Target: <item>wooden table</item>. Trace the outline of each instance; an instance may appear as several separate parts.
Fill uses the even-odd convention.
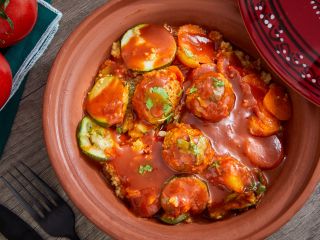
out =
[[[66,199],[68,198],[60,186],[56,177],[50,165],[44,143],[42,125],[42,111],[43,95],[49,71],[56,55],[65,40],[76,26],[89,14],[96,8],[106,2],[105,0],[96,0],[92,1],[82,0],[53,0],[53,6],[60,10],[64,15],[60,24],[60,29],[49,48],[44,55],[38,62],[31,72],[20,104],[20,108],[14,124],[11,135],[1,160],[0,175],[4,174],[12,165],[21,160],[28,164],[58,192]],[[277,232],[268,238],[269,240],[282,239],[302,240],[303,239],[320,239],[320,184],[309,200],[299,212],[283,227]],[[90,239],[94,240],[105,239],[111,239],[94,226],[87,218],[82,215],[76,207],[69,201],[76,214],[76,229],[82,239]],[[0,201],[12,209],[28,222],[34,226],[43,235],[45,239],[50,239],[29,217],[21,208],[8,190],[0,183]],[[4,238],[0,236],[0,239]]]

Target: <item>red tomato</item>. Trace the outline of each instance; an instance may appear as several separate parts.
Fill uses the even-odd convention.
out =
[[[36,22],[37,18],[38,11],[37,0],[9,0],[7,6],[0,4],[0,48],[4,48],[12,45],[16,43],[22,39],[30,33]],[[12,28],[9,24],[10,20],[6,19],[5,15],[12,20],[13,25]]]
[[[0,55],[0,108],[3,106],[9,97],[10,95],[12,84],[12,75],[10,67],[8,63],[1,53]]]

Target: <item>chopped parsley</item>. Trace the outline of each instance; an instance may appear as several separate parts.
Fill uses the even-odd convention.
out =
[[[147,172],[151,172],[153,171],[153,167],[151,165],[147,164],[145,165],[140,165],[138,171],[140,175],[142,175]]]
[[[260,183],[259,183],[256,190],[256,193],[259,195],[265,192],[266,190],[266,186]]]
[[[190,87],[189,94],[192,94],[198,91],[199,90],[195,87],[192,87],[191,89]]]
[[[213,83],[215,87],[224,87],[225,85],[223,81],[217,78],[213,77],[212,76]]]
[[[267,190],[266,186],[260,182],[253,182],[249,188],[250,191],[254,191],[257,195],[259,195],[263,193]]]
[[[172,106],[171,105],[166,103],[165,105],[164,103],[163,110],[164,114],[167,115],[171,112],[172,108]]]
[[[216,168],[216,169],[220,167],[221,163],[218,159],[217,161],[214,161],[211,165],[212,168]]]
[[[198,156],[200,153],[200,149],[199,151],[198,145],[192,142],[190,142],[190,149],[192,153],[194,156]]]
[[[199,155],[203,152],[203,146],[200,145],[202,145],[202,141],[205,140],[202,136],[199,139],[198,143],[196,144],[191,140],[190,142],[183,139],[179,139],[177,140],[177,144],[178,148],[183,149],[183,150],[191,152],[193,155],[197,157]]]
[[[146,106],[148,109],[149,111],[153,106],[154,105],[152,100],[149,98],[146,100]]]
[[[159,95],[164,99],[166,100],[169,99],[169,96],[165,89],[161,87],[152,87],[150,90],[151,93],[155,93]]]
[[[189,149],[190,143],[187,141],[183,139],[179,139],[178,138],[177,143],[178,148],[182,149],[187,150]]]
[[[185,53],[187,57],[192,58],[194,58],[194,54],[193,54],[191,50],[190,52],[190,50],[186,48],[182,48],[184,53]]]
[[[171,121],[173,117],[173,113],[169,114],[166,120],[166,122],[168,125]]]
[[[122,134],[122,128],[121,127],[117,127],[116,130],[116,131],[118,134]]]

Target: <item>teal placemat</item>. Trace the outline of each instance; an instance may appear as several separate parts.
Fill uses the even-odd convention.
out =
[[[6,49],[2,50],[2,52],[9,63],[13,74],[13,86],[10,98],[6,105],[0,110],[0,159],[5,145],[5,144],[9,136],[14,119],[18,110],[19,102],[23,92],[27,73],[44,52],[53,38],[58,29],[61,13],[55,9],[49,4],[52,0],[38,0],[38,18],[35,26],[32,32],[22,41],[16,45]]]

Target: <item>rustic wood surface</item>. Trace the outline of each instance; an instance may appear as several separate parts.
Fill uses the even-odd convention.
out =
[[[50,165],[44,143],[42,127],[42,100],[48,74],[54,59],[58,51],[65,40],[76,26],[89,14],[96,8],[108,1],[104,0],[96,0],[92,1],[82,0],[53,0],[53,6],[60,10],[64,14],[61,22],[59,31],[49,48],[30,73],[29,77],[15,122],[14,123],[11,135],[6,147],[0,163],[0,175],[5,174],[17,161],[22,161],[28,164],[58,192],[66,199],[69,199],[60,186],[56,177]],[[320,184],[303,208],[284,226],[277,232],[268,238],[270,240],[286,239],[295,240],[320,239]],[[97,228],[82,215],[76,207],[69,201],[76,215],[76,229],[81,239],[91,239],[95,240],[104,239],[112,239]],[[7,206],[19,215],[39,231],[45,239],[52,239],[41,230],[30,218],[26,212],[21,208],[8,190],[0,182],[0,202]],[[0,240],[5,238],[0,235]]]

